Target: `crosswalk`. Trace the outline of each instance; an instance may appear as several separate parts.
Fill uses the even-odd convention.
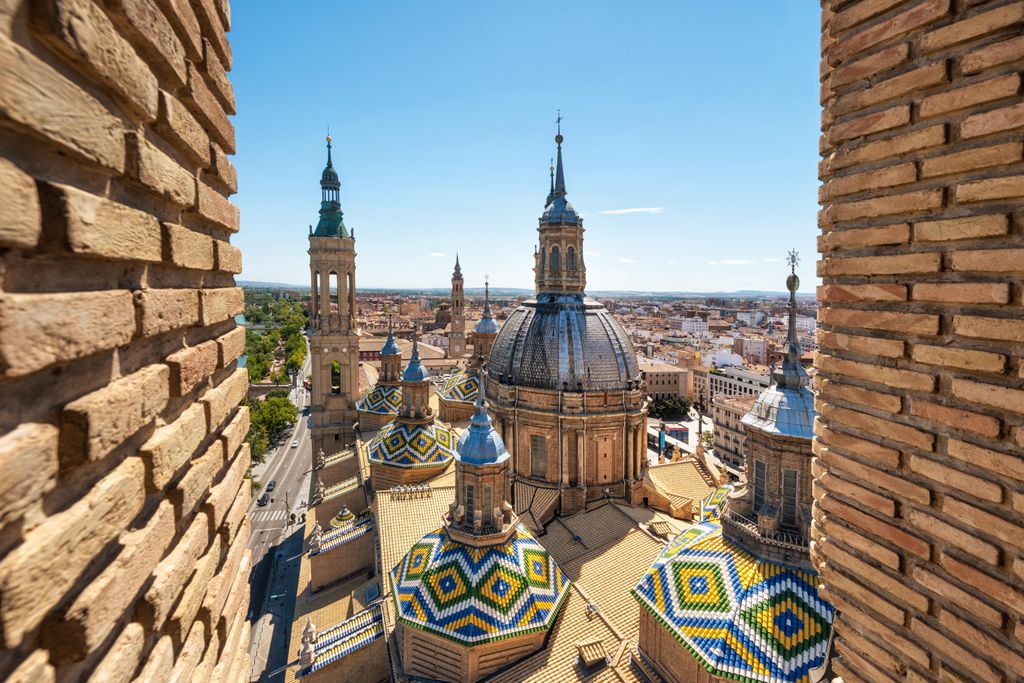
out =
[[[280,520],[284,520],[287,516],[286,511],[282,509],[270,510],[266,510],[258,509],[251,514],[251,516],[253,523],[259,523]]]

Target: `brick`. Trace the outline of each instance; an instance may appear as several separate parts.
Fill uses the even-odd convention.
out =
[[[901,43],[858,60],[846,64],[834,70],[831,80],[833,88],[859,81],[865,80],[885,70],[901,64],[907,61],[909,53],[909,43]]]
[[[247,449],[234,458],[229,468],[220,482],[210,488],[209,496],[203,504],[203,508],[207,513],[215,527],[219,527],[226,518],[229,510],[241,493],[239,487],[246,487],[250,484],[242,479],[249,465],[249,457]]]
[[[910,105],[900,105],[882,111],[862,116],[831,126],[828,133],[828,141],[834,145],[853,139],[910,124]]]
[[[68,186],[45,184],[41,188],[47,222],[61,232],[66,247],[76,254],[120,260],[140,261],[156,263],[162,261],[162,248],[159,221],[152,215]]]
[[[35,650],[23,660],[17,668],[6,679],[6,683],[54,683],[56,679],[55,670],[49,663],[49,654],[44,650]]]
[[[244,311],[244,296],[241,288],[235,287],[227,288],[205,289],[200,291],[201,309],[201,325],[208,326],[229,319]]]
[[[940,423],[955,430],[971,432],[990,438],[998,438],[1000,421],[993,417],[969,411],[920,400],[914,399],[911,404],[910,414]]]
[[[957,617],[947,610],[939,610],[939,622],[940,626],[950,632],[955,633],[957,638],[971,647],[973,652],[986,656],[1006,667],[1008,671],[1014,672],[1024,671],[1024,658],[1007,648],[1003,643],[982,632],[973,620],[969,622]]]
[[[874,560],[882,565],[894,570],[898,570],[900,566],[900,556],[896,553],[867,538],[862,534],[835,523],[828,517],[816,525],[830,541],[836,541]]]
[[[237,493],[237,497],[225,516],[217,530],[228,539],[235,539],[241,531],[245,522],[248,518],[247,512],[252,500],[250,488],[248,480],[244,480]],[[247,443],[242,448],[246,450],[245,459],[249,460]]]
[[[960,137],[965,140],[977,137],[1024,127],[1024,103],[1023,103],[968,116],[960,125]]]
[[[73,588],[83,573],[94,564],[101,550],[141,511],[145,496],[142,481],[143,464],[136,458],[128,458],[91,488],[84,496],[66,510],[52,515],[27,535],[24,542],[0,560],[0,620],[5,648],[17,647],[26,633],[35,629],[43,619]]]
[[[912,508],[906,513],[906,518],[911,527],[918,531],[928,533],[953,547],[976,557],[981,560],[990,564],[997,564],[999,559],[999,552],[996,547],[980,539],[974,534],[962,531],[933,516]]]
[[[170,683],[181,683],[193,680],[192,676],[201,659],[206,647],[206,626],[201,622],[196,622],[191,628],[174,665],[169,679]]]
[[[902,476],[896,476],[887,473],[874,466],[862,464],[852,459],[834,453],[832,449],[828,449],[819,456],[832,468],[847,472],[851,476],[871,485],[884,489],[900,497],[926,506],[930,504],[931,496],[929,489],[909,481]]]
[[[943,192],[940,188],[931,190],[922,190],[855,201],[834,204],[831,208],[835,221],[843,221],[892,215],[922,212],[940,208],[943,202]]]
[[[146,337],[173,330],[194,326],[199,322],[199,292],[191,289],[143,289],[135,293],[135,298],[141,311],[140,319],[142,336]]]
[[[867,0],[855,3],[834,14],[830,23],[832,33],[843,31],[867,20],[899,4],[903,0]]]
[[[946,664],[951,663],[959,670],[969,672],[971,681],[980,681],[988,683],[998,683],[1002,680],[1002,676],[986,663],[961,646],[915,618],[911,623],[911,631],[921,642],[930,646],[933,651],[940,652],[944,655],[942,659]]]
[[[1024,614],[1024,592],[1019,591],[1011,585],[955,558],[944,551],[939,558],[939,562],[943,569],[962,581],[966,585],[973,587],[991,599],[1008,606],[1019,614]]]
[[[1009,285],[1005,283],[924,283],[914,284],[912,297],[913,301],[925,301],[949,303],[1004,304],[1009,302]],[[956,266],[957,258],[963,254],[982,254],[988,252],[961,252],[953,254],[954,270],[961,270]],[[982,270],[985,268],[976,268],[964,267],[963,270]]]
[[[186,519],[193,513],[203,498],[209,491],[211,483],[224,464],[224,446],[222,441],[217,440],[210,445],[202,456],[192,460],[182,478],[168,491],[168,496],[174,505],[179,519]]]
[[[42,229],[40,204],[35,182],[33,178],[6,159],[0,159],[0,187],[5,187],[4,201],[0,203],[0,247],[10,247],[27,250],[35,248],[40,238]]]
[[[40,294],[0,294],[0,365],[7,376],[25,375],[55,363],[71,361],[127,344],[133,337],[136,325],[131,293],[124,291],[98,291],[96,292]]]
[[[974,337],[1015,342],[1024,342],[1024,319],[1004,319],[973,316],[958,316],[953,317],[953,330],[955,334],[968,337]]]
[[[990,502],[999,503],[1002,499],[1002,491],[999,485],[989,481],[947,466],[928,458],[912,455],[909,463],[911,471],[941,484],[964,492]]]
[[[837,500],[832,495],[826,495],[816,500],[825,512],[832,514],[848,523],[865,531],[870,539],[887,541],[903,551],[911,553],[927,561],[930,555],[930,547],[927,542],[875,517],[862,512]]]
[[[951,265],[954,271],[996,272],[1004,273],[1024,272],[1024,249],[997,249],[988,250],[958,251],[952,255]],[[997,303],[1006,303],[1008,299],[1001,296],[1002,300]],[[979,299],[977,303],[990,303],[984,299]]]
[[[127,625],[117,637],[107,653],[97,666],[88,679],[88,683],[128,683],[132,679],[142,653],[145,641],[145,632],[141,625],[133,622]]]
[[[220,535],[215,535],[206,553],[196,564],[195,572],[184,589],[181,597],[172,614],[170,628],[173,637],[179,642],[185,639],[189,628],[194,622],[198,625],[204,625],[203,620],[196,621],[196,617],[202,604],[208,586],[220,561],[221,547],[221,539]],[[186,670],[191,670],[191,666]]]
[[[142,529],[123,534],[119,540],[123,547],[115,560],[107,565],[96,579],[85,586],[65,612],[60,620],[51,625],[43,636],[57,661],[76,659],[99,648],[134,601],[165,553],[170,548],[176,534],[173,508],[169,502],[163,501]]]
[[[243,543],[229,543],[227,547],[227,554],[223,564],[215,576],[210,579],[207,591],[200,609],[199,616],[211,631],[215,628],[222,614],[233,582],[238,575],[238,571],[247,550]]]
[[[195,65],[188,62],[188,86],[186,102],[192,104],[191,109],[198,119],[203,122],[208,133],[227,153],[232,154],[236,151],[234,129],[221,104],[210,90]]]
[[[1020,76],[1013,74],[959,87],[950,91],[929,96],[922,101],[919,108],[920,116],[924,118],[967,108],[1005,98],[1015,97],[1020,86]]]
[[[956,188],[955,194],[957,202],[973,202],[989,200],[1010,199],[1024,197],[1024,175],[983,179],[960,184]]]
[[[833,658],[832,663],[840,663],[849,660],[850,665],[857,671],[870,675],[873,680],[883,681],[890,680],[891,673],[897,673],[895,680],[899,679],[898,672],[905,669],[898,659],[885,650],[866,639],[858,635],[855,631],[849,630],[841,638],[837,638],[834,645],[837,657]],[[844,680],[855,680],[856,676],[852,672],[844,675]],[[886,673],[882,673],[877,667],[882,667]],[[874,665],[868,663],[873,661]]]
[[[967,611],[974,617],[997,628],[1002,626],[1003,619],[1002,614],[981,600],[939,576],[921,567],[914,567],[911,572],[911,577],[921,586],[949,602]]]
[[[951,517],[968,526],[972,527],[982,534],[996,538],[1005,543],[1017,548],[1024,547],[1024,527],[982,510],[968,503],[946,496],[942,504],[942,511]]]
[[[1000,214],[993,214],[919,222],[914,224],[914,241],[943,241],[967,239],[1002,235],[1008,232],[1008,219],[1006,215]]]
[[[1024,20],[1024,3],[1014,3],[995,10],[959,19],[955,22],[927,33],[921,38],[920,46],[923,51],[930,52],[944,48],[976,38],[991,32]]]
[[[104,457],[123,442],[154,421],[167,405],[169,398],[169,371],[166,365],[154,364],[112,382],[108,385],[67,404],[60,413],[61,431],[60,456],[62,465],[76,465],[83,461],[95,461]]]
[[[162,628],[181,592],[186,582],[192,574],[197,561],[205,552],[209,544],[209,533],[208,520],[204,512],[200,512],[192,521],[181,538],[175,545],[170,554],[160,562],[153,575],[153,580],[137,610],[138,618],[148,630],[157,631]]]
[[[6,35],[0,38],[0,115],[18,130],[53,142],[79,159],[119,173],[124,170],[125,148],[122,121],[111,114],[104,105],[27,50],[14,44]]]
[[[817,298],[819,302],[890,301],[906,301],[908,290],[907,285],[897,284],[829,284],[817,287]]]
[[[195,176],[140,135],[132,132],[128,137],[129,148],[128,157],[128,172],[142,184],[153,190],[166,199],[181,207],[191,207],[195,201]]]
[[[872,84],[867,88],[853,91],[838,98],[830,108],[838,114],[843,114],[876,105],[892,99],[948,82],[947,67],[945,61],[939,61]]]
[[[58,429],[50,424],[24,422],[0,438],[0,470],[5,474],[0,480],[0,527],[5,527],[23,515],[30,506],[54,486],[58,468]]]
[[[894,599],[886,598],[883,594],[875,599],[884,599],[896,604],[923,612],[927,612],[929,601],[927,597],[907,586],[900,580],[892,577],[885,572],[860,559],[833,546],[828,551],[838,566],[856,576],[858,580],[872,585]]]
[[[827,251],[844,248],[885,245],[904,244],[910,240],[910,229],[907,223],[869,228],[855,229],[833,230],[822,236],[820,250]]]
[[[820,421],[816,424],[815,433],[819,439],[834,448],[838,448],[868,460],[886,469],[895,469],[899,467],[899,451],[843,432],[835,431],[820,423]]]
[[[848,275],[884,275],[940,272],[941,268],[941,254],[933,252],[884,256],[850,257],[830,257],[821,262],[820,275],[824,277],[834,277]]]
[[[973,74],[1006,63],[1024,58],[1024,37],[1017,37],[984,47],[961,56],[960,64],[962,73],[967,74]]]
[[[218,347],[216,341],[212,340],[182,350],[168,356],[167,361],[170,371],[170,383],[172,395],[181,396],[188,393],[200,383],[209,377],[217,367],[218,355]]]
[[[211,85],[210,89],[224,109],[227,114],[232,115],[236,113],[236,104],[232,85],[219,58],[211,52],[210,42],[204,40],[204,52],[203,71],[207,82]]]
[[[240,224],[240,220],[238,207],[232,203],[223,195],[202,181],[197,181],[197,198],[196,213],[203,219],[220,228],[233,232],[238,232]]]
[[[901,410],[902,401],[900,397],[869,390],[859,387],[847,385],[827,380],[821,383],[819,395],[829,398],[856,404],[867,405],[885,412],[897,413]]]
[[[1020,458],[950,438],[947,444],[947,452],[949,456],[960,460],[970,465],[980,467],[996,474],[1024,482],[1024,461]]]
[[[169,0],[161,5],[168,19],[181,39],[188,58],[197,62],[202,60],[202,40],[200,26],[189,0]]]
[[[237,192],[237,171],[226,154],[215,144],[211,144],[211,156],[213,161],[211,169],[211,173],[208,177],[219,183],[227,192],[227,194],[233,194]]]
[[[835,46],[833,56],[836,61],[841,61],[878,44],[905,34],[929,23],[947,14],[949,10],[949,0],[928,0],[859,32],[852,36],[846,37]]]
[[[171,263],[178,267],[199,270],[212,270],[214,265],[214,241],[210,236],[190,230],[184,227],[164,222],[164,227],[167,240],[168,252]]]
[[[931,451],[934,444],[934,435],[896,422],[828,404],[824,404],[822,414],[824,418],[838,422],[855,429],[874,434],[880,435],[887,439],[903,443],[925,451]]]
[[[39,36],[67,57],[78,67],[107,87],[137,120],[148,122],[156,119],[158,86],[156,79],[146,64],[120,34],[105,12],[90,0],[64,0],[54,3],[33,3],[33,17]]]
[[[232,61],[231,49],[218,13],[215,8],[213,0],[194,0],[193,4],[202,29],[203,35],[209,39],[219,58],[226,68],[230,69]]]
[[[176,473],[189,459],[208,434],[205,408],[201,404],[197,403],[190,406],[173,422],[158,429],[154,433],[140,449],[139,454],[147,465],[147,481],[152,491],[163,491]]]
[[[225,446],[226,460],[232,460],[238,452],[238,450],[247,437],[250,426],[250,414],[248,406],[243,405],[239,409],[236,414],[221,433],[221,438],[224,442]]]
[[[886,517],[891,518],[895,516],[895,502],[884,496],[839,477],[831,472],[826,472],[812,481],[812,487],[819,487],[824,491],[830,491],[841,498],[854,502],[871,511]]]
[[[158,640],[152,649],[140,674],[135,680],[139,683],[163,683],[168,680],[174,663],[174,651],[170,636],[165,635]]]
[[[923,314],[895,312],[830,308],[826,308],[819,312],[819,324],[838,327],[852,327],[902,332],[907,334],[934,335],[938,333],[938,316],[930,314]]]
[[[246,335],[244,327],[238,326],[220,337],[217,341],[219,352],[219,366],[224,367],[233,361],[244,352]]]
[[[1015,163],[1024,159],[1024,144],[1018,142],[1010,143],[970,149],[963,151],[927,159],[922,162],[922,178],[938,176]]]
[[[817,365],[821,371],[829,374],[849,377],[883,385],[887,388],[899,388],[927,392],[931,392],[936,384],[934,376],[914,371],[891,368],[874,364],[836,358],[825,354],[818,354]],[[884,409],[881,405],[871,402],[864,404],[876,409]],[[888,405],[897,407],[892,412],[898,412],[899,402],[890,400]]]
[[[186,83],[186,76],[184,49],[170,24],[160,10],[155,0],[107,0],[106,5],[115,12],[115,16],[126,29],[127,36],[141,52],[153,69],[174,89],[183,87]]]
[[[895,632],[875,619],[869,616],[850,603],[843,601],[836,607],[842,610],[842,614],[855,624],[861,627],[860,631],[866,630],[876,635],[880,641],[902,653],[903,658],[915,662],[924,668],[928,667],[929,657],[928,652]]]
[[[1011,412],[1019,413],[1024,405],[1024,390],[994,385],[961,378],[952,379],[951,393],[956,397],[968,401]]]
[[[864,355],[874,355],[891,358],[903,357],[904,351],[904,341],[884,339],[826,331],[819,331],[821,348],[830,349],[836,349]]]
[[[1006,357],[999,354],[952,347],[947,347],[920,345],[914,345],[911,356],[915,361],[939,366],[963,368],[969,370],[987,372],[1002,372],[1006,362]]]
[[[888,138],[870,142],[851,148],[844,148],[837,151],[827,161],[827,167],[829,172],[859,164],[873,162],[883,159],[900,157],[911,152],[919,151],[944,144],[946,139],[945,124],[939,124],[910,132],[894,135]]]
[[[245,368],[238,368],[218,386],[207,391],[201,399],[206,408],[208,424],[212,427],[219,426],[227,415],[245,398],[248,388],[248,376]]]
[[[216,257],[217,270],[238,274],[242,272],[242,257],[241,250],[225,241],[219,240],[214,242]]]
[[[183,104],[165,91],[161,91],[158,120],[156,127],[157,131],[172,142],[193,161],[205,168],[210,164],[210,145],[209,138],[203,127],[189,112]]]
[[[905,612],[891,600],[880,596],[875,589],[865,587],[835,569],[842,566],[838,561],[834,562],[829,561],[827,566],[832,570],[821,573],[821,577],[825,584],[830,590],[837,589],[841,591],[843,595],[855,601],[860,608],[869,608],[886,620],[895,624],[903,624]],[[823,544],[825,548],[834,549],[833,545]],[[826,549],[827,560],[832,560]]]

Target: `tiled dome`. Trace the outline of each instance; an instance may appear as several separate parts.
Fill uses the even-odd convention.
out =
[[[444,465],[450,462],[454,455],[457,439],[455,434],[449,426],[438,420],[424,424],[406,424],[393,420],[380,429],[368,444],[368,458],[371,463],[389,465],[406,468],[425,467]]]
[[[401,387],[376,385],[364,394],[356,403],[356,410],[376,414],[385,414],[396,415],[402,404],[402,396]]]
[[[479,389],[479,381],[477,373],[468,373],[462,369],[447,378],[437,392],[439,400],[473,403],[476,399]]]

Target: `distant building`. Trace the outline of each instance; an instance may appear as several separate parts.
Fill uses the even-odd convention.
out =
[[[708,337],[709,329],[707,321],[699,317],[695,317],[685,318],[681,320],[680,328],[683,332],[692,336],[703,337]]]
[[[733,348],[734,352],[742,357],[747,361],[762,365],[767,365],[769,361],[770,347],[770,342],[766,339],[762,337],[752,337],[742,336],[735,339]]]
[[[720,395],[715,397],[712,403],[711,415],[714,425],[714,454],[722,462],[732,478],[736,480],[743,471],[745,458],[744,442],[745,430],[741,420],[751,410],[757,396],[747,394],[740,396],[730,396]]]
[[[737,367],[726,367],[708,373],[710,396],[755,396],[769,386],[770,380],[767,368],[757,370]]]
[[[639,355],[638,360],[641,370],[645,376],[648,395],[655,400],[662,400],[670,398],[693,398],[693,379],[692,372],[688,369],[672,365]]]

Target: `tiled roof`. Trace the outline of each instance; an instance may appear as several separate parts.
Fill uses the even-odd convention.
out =
[[[515,489],[515,511],[530,528],[539,531],[545,522],[551,518],[560,496],[558,489],[538,487],[522,481],[516,481],[513,485]]]
[[[455,433],[450,426],[438,420],[425,424],[408,424],[393,420],[384,426],[371,440],[367,446],[368,458],[371,463],[388,465],[406,468],[429,467],[446,464],[453,459],[457,438]]]
[[[701,501],[701,521],[714,521],[720,519],[721,515],[729,496],[733,489],[732,484],[727,484],[716,489],[706,498]]]
[[[356,401],[356,410],[364,412],[385,415],[397,415],[402,403],[402,391],[400,386],[389,386],[375,385]]]
[[[353,477],[325,488],[323,501],[325,502],[349,492],[360,486],[360,481],[358,477]]]
[[[321,544],[319,550],[313,550],[309,552],[309,557],[320,555],[352,541],[353,540],[373,531],[373,525],[372,518],[368,515],[361,518],[354,524],[329,531],[321,537]]]
[[[709,484],[704,474],[697,463],[691,459],[651,466],[648,470],[648,475],[652,484],[676,503],[687,500],[694,501],[699,501],[710,495],[715,487]]]
[[[478,375],[474,373],[468,373],[463,369],[446,378],[437,391],[438,399],[445,401],[468,403],[472,403],[476,400],[479,389]]]
[[[315,652],[313,664],[301,673],[305,675],[314,672],[384,636],[384,627],[379,606],[372,606],[328,630],[318,634],[315,645]]]
[[[810,682],[809,671],[824,663],[835,609],[818,595],[818,575],[762,561],[725,542],[718,522],[705,522],[690,529],[666,548],[632,591],[636,599],[714,675],[740,680],[769,683]]]
[[[545,629],[553,622],[568,591],[569,582],[548,552],[524,526],[520,525],[506,543],[483,547],[470,546],[451,538],[443,527],[425,535],[391,571],[392,595],[399,620],[406,624],[465,644],[479,644]]]

